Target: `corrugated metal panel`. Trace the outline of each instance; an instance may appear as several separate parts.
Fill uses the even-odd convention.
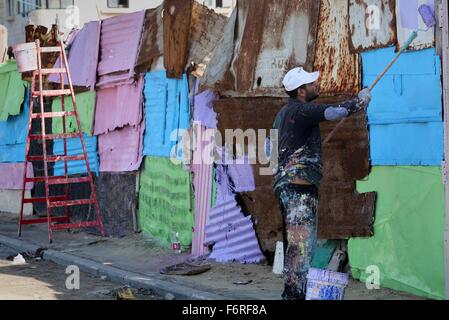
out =
[[[339,95],[354,95],[360,90],[361,76],[361,71],[358,55],[350,53],[349,46],[350,31],[349,30],[349,1],[341,1],[321,0],[320,15],[314,69],[321,72],[321,77],[319,81],[322,95],[334,96]]]
[[[277,200],[272,190],[273,176],[260,175],[260,169],[268,167],[268,165],[257,164],[253,168],[256,190],[255,192],[247,192],[241,194],[241,198],[244,204],[243,210],[250,213],[254,218],[257,235],[263,251],[275,251],[277,241],[282,241],[282,218]],[[253,129],[257,130],[262,129],[267,130],[267,136],[274,122],[276,115],[287,102],[287,99],[277,98],[251,98],[225,99],[217,100],[214,104],[214,109],[217,113],[218,125],[218,129],[224,138],[226,129],[241,129],[245,131],[249,129]]]
[[[0,121],[0,145],[7,145],[22,144],[26,142],[28,126],[29,114],[29,95],[25,93],[25,101],[23,105],[24,106],[23,110],[19,115],[15,116],[9,116],[8,121]]]
[[[135,84],[112,87],[113,88],[100,89],[97,94],[97,99],[95,121],[95,127],[94,134],[96,135],[103,134],[128,125],[134,126],[139,125],[143,117],[143,93],[144,81],[142,75]]]
[[[182,80],[172,79],[167,79],[165,71],[147,73],[145,77],[145,86],[144,90],[145,100],[145,110],[146,128],[144,140],[144,155],[162,157],[170,157],[175,146],[181,147],[180,138],[178,134],[189,127],[190,123],[190,106],[187,77],[184,73]]]
[[[190,34],[193,0],[165,0],[163,4],[164,8],[163,22],[164,38],[164,61],[167,77],[181,79],[186,65],[189,46],[189,38]]]
[[[74,86],[86,87],[94,89],[96,81],[98,60],[100,44],[101,21],[93,21],[84,25],[82,29],[77,32],[70,47],[68,58],[69,68],[71,72],[72,82]],[[59,75],[52,75],[48,77],[50,82],[60,83],[60,79]],[[59,57],[55,65],[56,68],[60,67],[60,60]],[[64,75],[64,80],[65,84],[68,84],[67,75]]]
[[[212,91],[206,90],[198,95],[194,96],[193,101],[194,99],[194,113],[193,120],[200,123],[204,126],[210,128],[217,128],[217,115],[214,111],[213,104],[218,98]]]
[[[238,206],[234,197],[231,196],[223,199],[217,198],[217,205],[209,212],[209,221],[206,227],[206,234],[205,245],[214,245],[213,250],[209,258],[221,262],[233,262],[235,261],[243,263],[257,263],[263,260],[264,258],[256,238],[251,217],[245,217]]]
[[[370,126],[371,158],[374,165],[440,165],[443,158],[443,139],[441,69],[440,59],[434,48],[404,53],[395,65],[379,83],[373,91],[373,99],[368,110],[368,117]],[[364,85],[367,86],[371,84],[382,69],[395,55],[393,48],[362,53],[364,78]]]
[[[202,76],[205,68],[210,62],[213,51],[219,43],[223,35],[224,29],[227,23],[227,18],[223,15],[215,13],[215,11],[207,7],[196,2],[194,2],[192,11],[190,37],[189,38],[189,49],[186,69],[192,63],[198,66],[195,71],[196,74]]]
[[[10,115],[16,115],[20,114],[21,106],[24,100],[25,88],[23,81],[21,79],[21,74],[17,70],[16,61],[11,61],[0,65],[0,121],[6,121]]]
[[[209,211],[211,206],[211,198],[213,175],[212,177],[213,167],[213,158],[210,152],[210,147],[214,140],[215,130],[204,127],[196,124],[192,129],[196,131],[194,135],[196,138],[196,147],[193,151],[193,163],[191,167],[193,174],[193,182],[195,197],[195,226],[193,231],[192,248],[192,257],[201,257],[209,252],[208,248],[204,245],[205,235],[205,228]]]
[[[101,32],[101,48],[100,61],[98,65],[98,72],[100,79],[96,86],[100,87],[113,86],[114,84],[121,83],[133,77],[134,73],[134,69],[137,59],[137,55],[141,38],[144,20],[145,11],[141,11],[133,13],[121,15],[103,20]]]
[[[25,143],[23,144],[6,145],[4,146],[0,145],[0,163],[10,163],[23,162],[25,161],[26,145]]]
[[[24,163],[0,163],[0,176],[5,178],[0,179],[0,189],[22,190],[23,185]],[[28,163],[27,168],[27,177],[33,177],[33,167],[31,163]],[[34,183],[30,182],[26,184],[26,190],[32,190]]]
[[[397,0],[396,2],[397,32],[399,46],[403,45],[414,31],[418,29],[427,29],[418,11],[419,6],[423,4],[427,4],[435,7],[435,0]],[[418,36],[411,45],[410,48],[417,50],[427,48],[434,46],[435,40],[435,28],[430,28],[427,32],[419,31]]]
[[[238,2],[236,11],[231,18],[225,32],[223,44],[215,50],[214,55],[223,55],[212,60],[206,74],[205,85],[212,88],[216,86],[224,95],[235,96],[284,96],[285,94],[282,84],[282,79],[286,72],[294,66],[303,65],[310,69],[313,63],[315,52],[315,39],[318,21],[319,3],[313,0],[295,0],[283,1],[273,0],[255,1],[243,0]]]
[[[98,164],[97,141],[96,135],[91,137],[84,135],[84,140],[90,168],[91,172],[98,175],[99,166]],[[87,173],[87,169],[84,160],[80,161],[68,161],[68,171],[69,175],[80,174]],[[67,139],[67,151],[68,155],[82,155],[83,153],[80,140],[79,138],[74,138],[70,139]],[[64,153],[64,143],[62,139],[57,139],[59,140],[55,140],[53,148],[53,154],[59,155]],[[65,174],[64,169],[64,162],[57,162],[54,167],[54,176],[62,176]]]
[[[373,226],[375,209],[376,193],[358,194],[355,189],[355,180],[363,180],[370,173],[369,152],[369,137],[366,117],[362,112],[348,119],[332,141],[323,146],[324,177],[319,190],[318,235],[319,239],[346,239],[350,237],[369,237],[373,235]],[[335,126],[337,122],[324,122],[320,124],[322,137],[326,137]]]
[[[366,0],[362,1],[356,0],[349,0],[349,5],[350,43],[351,51],[359,53],[364,50],[385,47],[395,45],[397,41],[396,26],[396,17],[395,4],[396,0]]]
[[[138,170],[141,164],[143,156],[142,154],[143,144],[143,133],[145,129],[145,124],[142,120],[142,124],[134,127],[130,126],[115,130],[106,134],[98,136],[100,163],[100,172],[124,172]]]
[[[164,47],[162,15],[163,6],[161,5],[154,9],[146,10],[145,15],[144,27],[143,27],[141,44],[140,45],[138,57],[136,65],[136,72],[143,73],[150,71],[153,63],[157,61],[159,57],[163,56],[163,51]]]

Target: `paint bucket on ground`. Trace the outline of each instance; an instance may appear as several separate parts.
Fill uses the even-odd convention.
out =
[[[34,71],[38,69],[37,62],[37,47],[35,42],[26,43],[20,44],[13,46],[13,50],[17,65],[18,72],[25,72]]]
[[[328,270],[322,270],[318,269],[310,268],[308,274],[307,291],[306,300],[343,300],[344,295],[344,291],[347,286],[349,282],[349,275],[344,273],[340,273]]]

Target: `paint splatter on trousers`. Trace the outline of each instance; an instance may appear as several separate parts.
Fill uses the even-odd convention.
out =
[[[307,278],[307,274],[311,264],[316,245],[317,235],[317,221],[318,189],[314,186],[306,186],[289,184],[281,187],[276,190],[276,195],[278,199],[283,216],[284,228],[284,278],[285,284],[282,296],[283,300],[291,300],[304,299],[306,294]]]

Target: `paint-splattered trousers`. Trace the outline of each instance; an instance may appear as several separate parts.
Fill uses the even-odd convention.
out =
[[[284,278],[285,280],[284,291],[281,297],[285,300],[291,300],[304,299],[306,294],[307,278],[307,274],[310,267],[315,249],[317,237],[317,221],[318,189],[314,186],[307,186],[288,184],[278,188],[276,191],[283,217],[284,227]]]

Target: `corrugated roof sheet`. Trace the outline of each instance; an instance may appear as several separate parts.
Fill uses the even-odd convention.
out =
[[[93,136],[91,137],[84,135],[84,140],[90,168],[92,173],[98,175],[99,166],[98,164],[97,141],[97,137]],[[83,153],[81,143],[79,138],[74,138],[70,139],[67,139],[67,151],[68,155],[82,155]],[[87,173],[86,165],[84,160],[80,161],[68,161],[68,174],[70,175]],[[53,154],[59,155],[64,153],[64,143],[62,139],[57,139],[59,140],[55,140],[53,148]],[[64,169],[64,162],[57,162],[54,167],[54,176],[62,176],[65,174]]]
[[[163,4],[154,9],[149,9],[145,11],[144,28],[143,26],[142,36],[136,66],[136,72],[143,73],[150,71],[152,64],[158,60],[163,54],[164,45],[163,41],[163,25],[162,20]]]
[[[23,185],[24,163],[0,163],[0,176],[5,178],[0,179],[0,189],[18,190],[22,190]],[[27,163],[27,177],[33,177],[33,167],[31,163]],[[26,190],[31,190],[34,185],[31,181],[26,184]]]
[[[95,121],[95,126],[94,135],[104,134],[117,128],[122,128],[128,125],[133,126],[139,125],[142,120],[143,114],[143,93],[144,81],[142,75],[137,82],[133,84],[113,87],[112,88],[100,89],[97,94],[97,99]]]
[[[351,52],[360,52],[365,50],[390,46],[395,45],[397,41],[396,26],[396,15],[395,6],[396,0],[366,0],[362,1],[354,0],[349,0],[349,7],[350,41]]]
[[[315,39],[317,28],[319,8],[319,3],[314,0],[298,0],[282,1],[270,0],[258,1],[242,0],[237,3],[237,8],[231,17],[220,45],[216,47],[210,66],[206,71],[203,87],[219,89],[224,95],[239,96],[284,96],[285,94],[281,81],[286,72],[294,66],[303,65],[311,69],[315,53]]]
[[[217,128],[217,115],[214,111],[213,106],[213,102],[219,98],[210,90],[207,90],[193,97],[194,105],[194,115],[193,117],[194,121],[201,123],[204,126],[210,128]]]
[[[435,0],[396,0],[397,33],[399,46],[403,45],[414,31],[418,29],[427,29],[427,27],[424,23],[418,11],[419,6],[423,4],[430,5],[434,10],[435,6]],[[435,40],[435,28],[430,28],[427,32],[421,31],[418,33],[418,37],[414,40],[410,47],[412,49],[418,50],[434,46]]]
[[[205,235],[205,228],[209,211],[211,207],[212,184],[213,180],[213,158],[210,152],[211,148],[210,147],[214,140],[215,130],[199,125],[195,125],[192,130],[196,130],[195,135],[196,139],[196,147],[193,151],[193,163],[191,167],[191,170],[193,174],[193,181],[195,200],[195,225],[193,230],[192,247],[192,257],[201,257],[209,252],[208,248],[204,245]]]
[[[175,146],[181,149],[180,137],[177,135],[190,126],[190,104],[187,78],[184,73],[182,80],[172,79],[167,79],[164,71],[146,73],[145,79],[145,86],[144,90],[145,100],[145,109],[146,129],[144,139],[144,155],[162,157],[170,157]]]
[[[142,154],[143,144],[143,133],[145,129],[145,124],[142,120],[142,125],[132,126],[127,126],[121,129],[115,130],[106,134],[103,134],[98,137],[100,164],[100,172],[125,172],[138,170],[141,164],[143,156]]]
[[[316,54],[315,58],[314,69],[321,72],[321,76],[319,80],[321,94],[330,96],[343,95],[353,95],[357,94],[360,88],[361,80],[361,70],[359,60],[359,55],[350,53],[349,44],[350,33],[349,22],[349,1],[341,1],[321,0],[318,34],[316,41]]]
[[[181,79],[186,65],[189,46],[189,38],[190,34],[193,0],[166,0],[162,3],[164,7],[163,18],[164,58],[164,64],[166,71],[167,78],[174,78]]]
[[[368,117],[370,126],[371,158],[374,165],[440,165],[443,158],[442,90],[441,79],[441,66],[439,57],[434,48],[404,53],[398,61],[379,83],[373,91],[373,98],[368,109]],[[395,53],[393,48],[362,53],[364,80],[364,85],[367,86],[371,84],[386,64],[394,57]]]
[[[26,146],[25,142],[24,144],[4,145],[5,146],[0,145],[0,163],[9,163],[24,162],[25,160]]]
[[[101,31],[101,40],[100,61],[98,65],[98,73],[100,78],[97,84],[98,87],[104,87],[113,86],[118,84],[122,84],[130,79],[134,76],[134,69],[137,59],[138,50],[141,39],[143,25],[144,21],[145,11],[140,11],[133,13],[120,15],[103,20]]]
[[[25,96],[25,101],[23,105],[23,111],[18,115],[14,116],[10,116],[7,121],[0,121],[0,145],[7,145],[22,144],[26,142],[28,126],[29,114],[29,96],[27,93]]]
[[[78,31],[70,46],[70,50],[68,54],[68,61],[72,79],[73,86],[87,87],[92,89],[94,89],[96,81],[98,60],[100,45],[101,21],[92,21],[87,23],[86,23],[82,29]],[[52,75],[48,77],[50,82],[60,83],[59,75]],[[55,64],[55,68],[60,66],[60,60],[59,58]],[[65,84],[68,84],[67,75],[64,75],[64,80]]]
[[[206,234],[205,245],[213,245],[213,249],[209,259],[215,260],[219,262],[257,263],[265,259],[260,249],[255,233],[251,216],[245,217],[238,205],[233,195],[228,197],[217,199],[217,205],[209,212],[209,220],[206,229]]]

